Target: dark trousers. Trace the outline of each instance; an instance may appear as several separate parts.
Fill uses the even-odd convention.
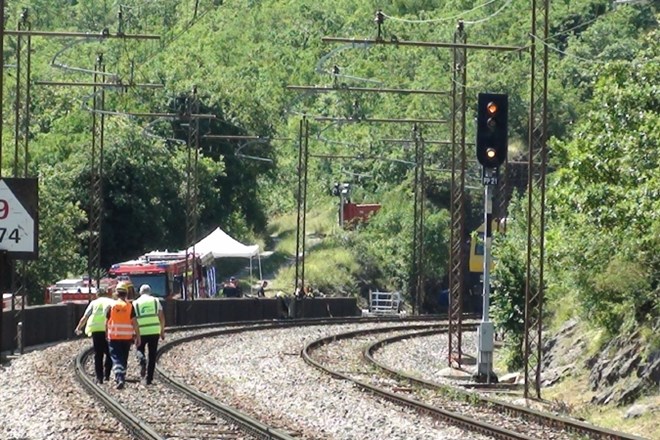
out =
[[[141,343],[137,348],[136,354],[141,367],[146,365],[147,369],[146,379],[147,383],[151,383],[153,379],[156,362],[156,357],[158,345],[158,341],[160,336],[158,333],[154,335],[149,335],[141,336]],[[145,348],[148,347],[148,362],[145,354]]]
[[[112,360],[110,356],[109,348],[105,332],[92,332],[92,338],[94,353],[95,375],[98,380],[101,381],[105,378],[106,382],[109,379],[112,367]]]
[[[113,365],[113,371],[115,375],[115,379],[117,383],[121,383],[125,382],[128,358],[132,340],[109,340],[108,343]]]

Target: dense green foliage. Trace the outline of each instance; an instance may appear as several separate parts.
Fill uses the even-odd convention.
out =
[[[450,92],[452,87],[452,50],[386,45],[324,44],[321,36],[374,38],[378,32],[372,17],[380,2],[339,0],[308,1],[126,0],[122,2],[122,32],[161,35],[161,41],[33,39],[32,78],[90,82],[96,55],[102,51],[108,78],[123,83],[164,83],[163,90],[132,88],[105,91],[105,108],[114,113],[105,117],[104,211],[102,235],[103,267],[153,249],[185,247],[186,183],[188,126],[180,121],[125,116],[122,112],[182,112],[195,86],[201,103],[200,112],[215,114],[217,119],[200,121],[200,236],[219,225],[239,239],[266,241],[268,220],[295,212],[300,122],[304,114],[310,123],[308,208],[336,216],[329,193],[334,182],[351,182],[353,202],[382,202],[383,208],[368,225],[351,232],[307,230],[325,236],[324,245],[310,249],[308,280],[326,292],[354,294],[364,287],[409,290],[411,272],[414,153],[412,142],[391,142],[386,139],[411,139],[411,124],[355,123],[362,118],[452,119],[450,95],[351,93],[341,86],[420,89]],[[579,0],[551,4],[548,98],[552,173],[548,178],[547,256],[547,308],[559,318],[578,312],[611,331],[653,322],[658,316],[659,223],[658,128],[658,11],[655,3],[615,6],[607,0]],[[34,86],[30,127],[30,174],[40,178],[40,260],[27,265],[29,291],[38,296],[44,285],[68,274],[79,274],[85,269],[91,134],[91,88]],[[464,20],[469,43],[528,46],[531,8],[528,1],[497,2],[409,0],[389,2],[381,35],[386,40],[452,41],[458,17]],[[529,98],[529,56],[526,51],[500,52],[469,50],[467,74],[469,109],[473,109],[478,91],[508,92],[510,101],[510,160],[526,160]],[[451,149],[440,143],[427,143],[424,285],[430,295],[446,283],[449,231]],[[509,208],[514,221],[507,236],[496,241],[494,316],[511,335],[520,333],[526,239],[523,202]],[[34,30],[119,31],[118,2],[28,0],[8,3],[12,28],[22,7],[29,6]],[[14,78],[8,69],[5,80],[3,176],[12,173],[14,115],[8,103],[15,95]],[[480,170],[468,151],[468,230],[474,230],[481,221]],[[421,126],[424,140],[450,140],[450,124],[440,123]],[[334,93],[309,93],[287,90],[288,85],[336,85]],[[250,135],[262,138],[249,141],[213,140],[203,135]],[[6,37],[5,64],[15,59],[16,37]],[[524,194],[525,175],[510,182]],[[341,119],[334,123],[315,121],[319,115]],[[474,138],[473,124],[467,123],[467,142]],[[281,276],[294,280],[290,267]]]

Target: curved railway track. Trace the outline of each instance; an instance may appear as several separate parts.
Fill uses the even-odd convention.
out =
[[[296,436],[267,425],[196,390],[189,387],[182,381],[155,367],[159,384],[148,386],[136,384],[138,378],[131,376],[131,364],[135,360],[129,359],[128,387],[124,390],[116,390],[111,386],[95,384],[91,368],[93,349],[89,348],[81,352],[75,359],[75,374],[80,383],[98,400],[138,439],[197,438],[231,439],[244,438],[283,440],[295,440]],[[194,334],[183,336],[174,341],[162,344],[159,350],[159,356],[181,344],[198,339],[214,337],[226,334],[295,326],[371,322],[401,322],[399,318],[372,317],[367,318],[316,319],[267,322],[231,323],[219,325],[188,326],[168,329],[168,334],[197,330]],[[423,321],[437,319],[437,317],[415,317],[413,321]]]
[[[85,367],[94,350],[88,349],[79,354],[76,360],[76,373],[79,380],[87,390],[97,398],[137,439],[152,440],[163,440],[168,438],[189,439],[211,438],[220,440],[255,439],[294,440],[295,438],[264,424],[210,398],[197,390],[189,388],[183,383],[160,372],[159,379],[168,385],[157,384],[146,386],[133,384],[130,375],[130,359],[128,385],[125,390],[116,390],[111,386],[95,384],[91,373]],[[175,343],[163,344],[165,349]],[[207,337],[205,332],[196,337]]]
[[[435,383],[419,378],[410,376],[404,372],[392,370],[378,362],[374,357],[374,353],[382,346],[409,338],[435,335],[447,331],[446,326],[414,325],[403,334],[402,327],[361,330],[338,334],[318,339],[307,344],[303,350],[303,356],[306,362],[335,377],[350,381],[365,390],[399,404],[467,429],[499,439],[586,439],[631,440],[645,440],[636,436],[596,427],[579,421],[552,415],[467,392],[457,386],[451,386]],[[325,365],[314,357],[312,353],[329,344],[352,338],[359,338],[362,344],[367,344],[362,353],[362,357],[367,366],[371,369],[369,374],[364,373],[364,365],[347,372],[345,365],[345,356],[341,355],[341,371],[331,366]],[[374,379],[372,372],[374,367],[395,379],[396,383],[388,382],[383,386],[383,379]],[[386,332],[397,332],[393,335],[376,341],[377,335]],[[466,329],[470,329],[470,324],[466,324]],[[371,341],[365,341],[365,337],[369,337]]]

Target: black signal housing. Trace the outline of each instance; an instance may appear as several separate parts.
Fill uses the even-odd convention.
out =
[[[478,160],[483,167],[488,168],[497,168],[505,162],[507,156],[508,144],[508,94],[480,93],[478,96],[476,150]]]

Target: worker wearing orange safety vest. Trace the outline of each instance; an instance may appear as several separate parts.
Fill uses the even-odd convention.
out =
[[[163,310],[159,300],[152,296],[152,292],[151,288],[148,284],[144,284],[139,288],[140,297],[132,303],[136,315],[141,337],[141,344],[137,345],[137,350],[136,354],[141,367],[140,374],[146,385],[150,385],[153,381],[159,337],[164,340],[165,320]],[[145,347],[148,347],[148,364],[145,355]]]
[[[113,365],[113,369],[117,389],[124,388],[129,353],[131,344],[135,341],[136,346],[140,346],[140,334],[135,312],[130,302],[127,301],[128,289],[126,283],[120,282],[116,288],[117,300],[113,306],[107,310],[106,335],[108,339],[109,350]]]

